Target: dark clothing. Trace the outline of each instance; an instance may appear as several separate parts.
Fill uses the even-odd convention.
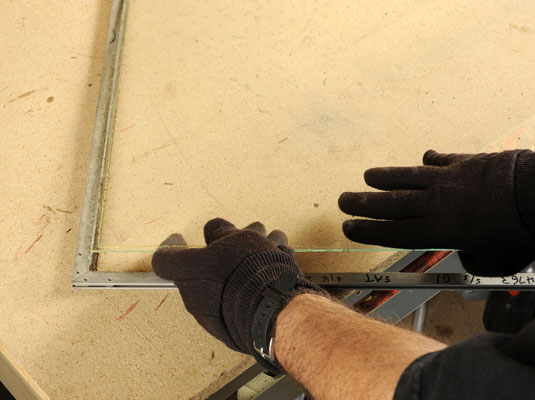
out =
[[[468,399],[472,400],[485,399],[535,399],[535,324],[533,322],[516,336],[488,333],[475,336],[441,351],[424,355],[413,362],[401,376],[394,396],[394,400],[453,399],[457,400]]]
[[[515,336],[489,333],[475,336],[467,340],[438,352],[427,354],[414,361],[402,374],[394,396],[394,400],[453,399],[457,400],[500,399],[535,399],[535,324],[533,320],[525,329]],[[535,234],[535,154],[529,151],[516,152],[517,157],[514,169],[514,179],[510,176],[512,183],[514,180],[514,193],[516,208],[525,232],[530,232],[533,238]],[[496,254],[488,251],[473,255],[465,252],[463,263],[466,269],[472,264],[472,273],[483,275],[504,275],[511,274],[526,266],[534,257],[535,244],[523,244],[524,252]],[[491,183],[503,170],[491,175],[481,175],[487,183]],[[431,155],[436,157],[450,160],[463,156],[453,155]],[[496,240],[505,242],[505,237],[496,236]],[[483,223],[477,229],[487,229]],[[481,245],[487,245],[489,241],[482,241]],[[489,265],[496,267],[489,270]],[[508,153],[500,153],[500,157]],[[500,184],[505,182],[499,179]],[[500,212],[498,216],[505,215]]]

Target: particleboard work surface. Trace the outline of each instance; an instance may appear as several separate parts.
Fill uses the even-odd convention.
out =
[[[31,1],[6,3],[0,14],[0,125],[2,129],[0,153],[3,186],[0,251],[0,341],[8,353],[52,399],[195,399],[235,376],[249,359],[229,350],[206,334],[185,310],[177,291],[73,291],[70,285],[83,192],[110,6],[109,1]],[[343,96],[345,86],[349,100],[363,89],[370,98],[360,95],[361,104],[337,102],[337,108],[328,108],[319,94],[325,78],[303,91],[302,98],[315,94],[319,105],[308,112],[311,119],[317,111],[337,112],[370,132],[369,148],[350,158],[351,180],[344,184],[336,177],[345,171],[333,171],[328,193],[331,197],[310,210],[304,223],[314,225],[315,214],[334,209],[339,190],[362,187],[361,173],[365,168],[382,164],[412,164],[420,161],[421,152],[430,146],[442,151],[476,151],[513,130],[533,114],[530,93],[534,93],[535,6],[528,2],[480,3],[476,8],[460,2],[443,1],[430,3],[391,2],[388,10],[356,3],[352,12],[366,30],[359,34],[349,31],[337,43],[337,52],[324,50],[321,57],[312,58],[317,63],[340,52],[337,74],[328,70],[326,84],[344,71],[363,70],[366,77],[361,86],[337,80],[325,96]],[[309,27],[328,24],[322,36],[339,35],[339,29],[331,23],[333,13],[322,14],[331,4],[316,3]],[[151,234],[156,241],[175,228],[158,221],[126,234]],[[177,200],[177,187],[170,186],[171,193],[152,205],[158,212]],[[301,32],[295,40],[296,52],[308,49],[310,39],[304,39],[308,27],[300,25]],[[300,20],[302,13],[311,13],[312,7],[295,7],[285,19]],[[391,148],[389,134],[400,131],[407,140]],[[245,15],[237,10],[225,19],[229,29]],[[404,70],[414,57],[413,65],[427,64],[427,75],[415,67],[412,74]],[[164,135],[162,125],[145,126],[139,121],[144,131]],[[365,48],[368,59],[353,60],[350,52]],[[163,121],[172,121],[177,109],[163,109]],[[157,40],[147,46],[146,58],[152,57]],[[429,52],[422,56],[421,43],[429,44]],[[138,187],[124,187],[135,198]],[[396,68],[405,80],[394,80]],[[325,269],[337,268],[337,263],[325,264]],[[428,62],[437,56],[443,65]],[[304,114],[296,116],[296,121],[307,121]],[[457,46],[471,38],[469,47]],[[125,140],[143,140],[142,134]],[[120,133],[134,133],[137,126]],[[372,66],[382,78],[375,79]],[[257,47],[265,47],[259,37]],[[304,269],[312,265],[302,260]],[[147,222],[157,217],[152,212]]]
[[[30,1],[4,3],[0,15],[0,103],[2,194],[0,257],[0,342],[12,359],[53,399],[199,399],[227,382],[252,363],[249,358],[230,350],[207,334],[185,310],[178,291],[88,291],[71,289],[71,275],[91,140],[110,9],[110,1]],[[10,379],[0,367],[0,379]]]
[[[531,89],[535,88],[535,78],[529,72],[534,60],[535,43],[525,5],[485,5],[460,2],[388,1],[371,6],[350,0],[332,2],[284,1],[261,2],[211,1],[146,2],[135,0],[130,2],[126,32],[114,139],[99,246],[99,270],[114,271],[150,270],[150,251],[174,230],[183,234],[190,245],[203,245],[202,226],[210,218],[223,217],[241,226],[260,219],[268,228],[285,230],[294,248],[367,248],[346,240],[340,228],[345,217],[337,208],[337,199],[341,192],[367,190],[362,177],[367,167],[420,164],[425,150],[479,152],[505,135],[521,119],[531,112]],[[301,256],[309,270],[366,271],[386,259],[392,253],[371,251],[357,254],[330,254]]]

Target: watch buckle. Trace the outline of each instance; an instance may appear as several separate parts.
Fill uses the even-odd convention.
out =
[[[267,353],[265,352],[263,347],[258,348],[253,340],[253,346],[256,352],[257,351],[260,355],[260,356],[269,362],[273,364],[275,363],[275,360],[273,348],[273,338],[270,338],[269,343],[267,347]]]

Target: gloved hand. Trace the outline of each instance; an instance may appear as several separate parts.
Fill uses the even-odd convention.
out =
[[[339,208],[346,213],[380,220],[349,220],[344,223],[343,230],[347,238],[359,242],[397,248],[416,249],[434,248],[467,250],[461,254],[464,266],[469,272],[479,275],[504,275],[517,272],[535,258],[535,154],[527,149],[488,154],[439,154],[430,149],[423,155],[424,166],[375,168],[367,170],[364,176],[367,184],[385,192],[343,193],[339,199]]]
[[[152,259],[152,265],[155,273],[162,278],[172,280],[179,289],[187,309],[206,330],[234,350],[253,355],[267,369],[273,371],[273,366],[265,361],[254,349],[252,334],[253,317],[260,304],[264,290],[283,275],[289,275],[297,278],[298,289],[285,296],[284,304],[305,288],[317,292],[324,292],[318,286],[304,279],[300,267],[295,263],[293,250],[287,246],[287,237],[282,231],[274,231],[266,237],[265,227],[260,223],[254,223],[243,229],[238,229],[229,222],[222,219],[212,219],[204,226],[204,234],[207,247],[198,249],[179,248],[175,245],[186,245],[184,240],[180,234],[172,235],[162,243]]]

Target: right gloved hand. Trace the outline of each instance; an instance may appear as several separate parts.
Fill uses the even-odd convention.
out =
[[[283,232],[275,230],[266,237],[265,227],[260,223],[254,223],[241,230],[226,220],[216,218],[207,222],[204,228],[204,233],[207,246],[203,248],[186,248],[184,238],[179,234],[173,234],[164,241],[153,256],[152,263],[155,273],[162,278],[172,280],[179,289],[187,309],[208,332],[234,350],[252,355],[268,370],[275,373],[281,373],[255,349],[255,336],[262,333],[253,327],[257,310],[262,310],[261,305],[267,288],[272,297],[277,291],[285,293],[274,311],[269,326],[273,328],[279,311],[295,296],[303,292],[326,293],[317,286],[304,278],[302,271],[295,261],[293,249],[287,245],[287,237]],[[283,289],[288,283],[290,289]]]
[[[338,201],[341,210],[348,214],[379,219],[379,221],[358,219],[346,221],[343,227],[345,235],[351,240],[363,243],[410,249],[439,248],[467,250],[461,254],[464,266],[469,272],[479,275],[503,275],[516,272],[535,258],[535,154],[527,149],[488,154],[439,154],[430,149],[423,155],[424,166],[374,168],[364,172],[367,184],[385,192],[343,193]]]

